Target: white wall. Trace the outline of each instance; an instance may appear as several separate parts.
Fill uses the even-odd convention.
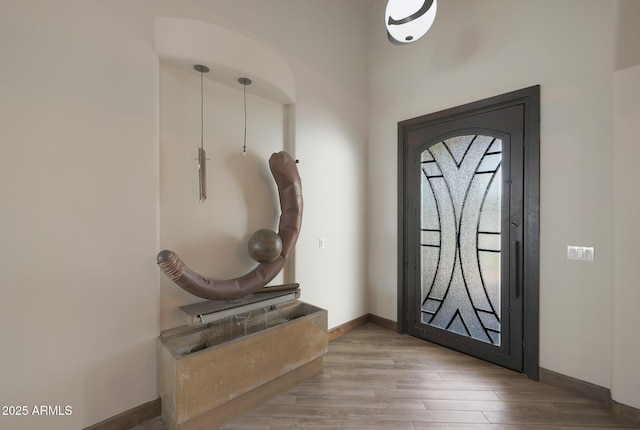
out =
[[[155,398],[154,339],[158,332],[159,276],[153,257],[158,245],[158,143],[157,127],[158,85],[157,58],[152,49],[151,27],[138,22],[122,8],[122,3],[71,1],[3,1],[0,5],[0,51],[2,56],[0,118],[0,192],[2,204],[0,211],[0,289],[0,331],[2,335],[0,405],[27,405],[29,409],[42,405],[72,406],[72,415],[51,417],[0,417],[0,427],[15,429],[51,428],[60,429],[80,428]]]
[[[640,149],[637,133],[637,125],[640,120],[640,57],[637,47],[640,29],[637,24],[640,13],[640,3],[633,0],[619,0],[617,14],[616,69],[614,76],[614,106],[615,134],[613,156],[613,254],[612,277],[613,281],[612,320],[612,376],[611,389],[613,398],[622,403],[640,409],[640,373],[637,368],[637,364],[640,360],[640,340],[635,329],[640,325],[640,315],[637,311],[637,305],[640,301],[640,290],[637,275],[637,258],[635,254],[635,248],[640,239],[640,230],[637,226],[640,210],[636,187],[640,180],[640,174],[635,163],[640,155]]]
[[[531,1],[494,0],[453,0],[439,2],[438,15],[432,28],[423,39],[407,46],[392,45],[387,41],[383,21],[385,1],[374,0],[370,12],[370,129],[369,172],[371,228],[369,247],[370,312],[396,320],[397,252],[397,122],[536,84],[541,84],[541,154],[540,365],[545,368],[602,386],[610,387],[611,359],[611,263],[613,94],[612,74],[614,58],[615,3],[595,0]],[[595,263],[572,262],[566,259],[566,245],[595,246]]]
[[[613,167],[614,175],[613,238],[614,242],[613,277],[613,315],[612,394],[615,400],[640,409],[640,373],[637,366],[640,361],[640,339],[637,332],[640,321],[638,306],[640,302],[640,285],[637,274],[637,245],[640,241],[640,230],[637,225],[640,214],[640,204],[637,187],[640,182],[640,172],[636,163],[640,156],[640,141],[638,137],[638,125],[640,121],[640,64],[615,72],[615,91],[615,141]]]
[[[15,429],[80,429],[157,398],[154,343],[160,329],[177,323],[172,307],[194,300],[162,281],[154,257],[161,247],[175,247],[168,236],[160,235],[160,162],[159,115],[163,114],[163,139],[184,125],[184,137],[195,131],[189,122],[199,117],[168,118],[173,111],[160,103],[160,83],[165,97],[182,85],[189,94],[174,94],[174,100],[194,94],[193,79],[185,77],[172,83],[159,65],[153,42],[153,16],[173,16],[211,21],[253,36],[280,52],[293,67],[299,97],[295,110],[295,155],[299,160],[305,198],[305,214],[296,257],[296,280],[302,284],[302,299],[328,309],[332,327],[364,314],[364,288],[365,180],[367,120],[366,85],[366,1],[340,2],[277,0],[277,9],[265,1],[228,1],[114,0],[7,0],[0,3],[1,102],[0,211],[0,287],[4,296],[0,304],[0,332],[2,336],[0,405],[71,405],[71,417],[0,417],[0,427]],[[237,225],[232,238],[223,238],[243,264],[237,238],[251,233],[261,222],[242,207],[244,231]],[[210,231],[192,238],[194,247],[200,248],[207,239],[218,239],[222,233]],[[282,110],[268,108],[275,122],[281,123]],[[211,206],[215,202],[218,184],[210,183]],[[326,238],[327,247],[321,251],[316,246],[319,235]],[[225,276],[223,268],[211,267],[211,276]],[[176,208],[163,210],[163,224]],[[228,204],[241,206],[246,203],[239,199]]]

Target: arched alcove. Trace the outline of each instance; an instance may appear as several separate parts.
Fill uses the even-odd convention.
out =
[[[189,19],[166,17],[156,17],[155,22],[155,48],[161,62],[180,68],[192,69],[194,64],[203,64],[211,69],[206,77],[231,86],[236,86],[238,77],[249,77],[253,82],[247,91],[268,99],[287,105],[294,104],[296,99],[295,82],[291,68],[282,57],[262,43],[236,32],[214,24]]]

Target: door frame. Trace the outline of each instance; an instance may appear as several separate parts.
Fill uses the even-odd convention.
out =
[[[523,372],[529,379],[539,380],[539,243],[540,159],[540,86],[537,85],[403,121],[398,123],[398,287],[397,291],[398,315],[397,332],[407,333],[409,325],[407,307],[409,302],[408,291],[408,244],[405,239],[407,232],[405,220],[409,210],[409,196],[405,195],[407,190],[406,171],[412,166],[408,159],[408,135],[410,131],[423,127],[459,119],[510,106],[523,105],[524,109],[523,212],[523,262],[522,273],[523,303]]]

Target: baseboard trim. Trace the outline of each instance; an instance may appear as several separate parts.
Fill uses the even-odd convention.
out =
[[[570,391],[594,400],[599,402],[609,409],[609,412],[612,418],[622,423],[636,426],[640,426],[640,409],[619,403],[612,399],[611,392],[609,389],[584,381],[554,372],[548,369],[540,368],[540,382],[552,386]]]
[[[161,401],[159,397],[158,399],[143,404],[86,428],[83,430],[123,430],[130,429],[151,419],[161,415]]]
[[[609,410],[612,417],[616,420],[623,423],[632,425],[640,428],[640,409],[636,408],[616,402],[615,400],[611,400]]]
[[[367,314],[367,321],[371,323],[392,331],[397,332],[397,322],[392,320],[387,319],[373,314]]]
[[[342,336],[368,323],[372,323],[388,330],[397,331],[397,322],[375,315],[369,313],[331,329],[328,333],[328,337],[329,341]]]
[[[539,371],[540,382],[555,387],[564,389],[581,395],[597,401],[608,407],[611,400],[611,394],[609,389],[584,381],[555,372],[544,368],[540,368]]]
[[[330,341],[342,336],[347,333],[356,329],[366,324],[368,321],[367,314],[357,318],[340,325],[328,331],[328,340]]]

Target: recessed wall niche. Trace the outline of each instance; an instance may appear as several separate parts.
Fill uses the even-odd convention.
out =
[[[295,97],[292,73],[282,59],[257,42],[214,25],[191,20],[160,18],[156,21],[156,49],[160,58],[160,240],[159,249],[173,249],[196,272],[219,279],[232,278],[247,272],[256,265],[247,252],[247,241],[253,232],[262,228],[277,230],[279,207],[277,190],[268,166],[268,160],[272,153],[286,150],[293,155],[291,142],[287,134],[288,114]],[[175,310],[181,306],[201,300],[182,290],[165,277],[161,276],[162,330],[184,323]],[[212,70],[204,75],[202,97],[202,137],[207,156],[207,199],[200,204],[198,190],[198,148],[201,142],[201,75],[192,68],[194,64],[204,64]],[[249,77],[254,82],[247,89],[247,152],[243,156],[244,120],[243,86],[236,80],[240,77]],[[281,284],[285,281],[282,272],[270,284]],[[248,52],[247,58],[238,59],[237,52]],[[195,37],[202,39],[196,44],[191,43]],[[236,49],[234,56],[225,54]],[[270,61],[270,66],[264,66],[263,61]],[[170,37],[179,33],[179,40]]]

